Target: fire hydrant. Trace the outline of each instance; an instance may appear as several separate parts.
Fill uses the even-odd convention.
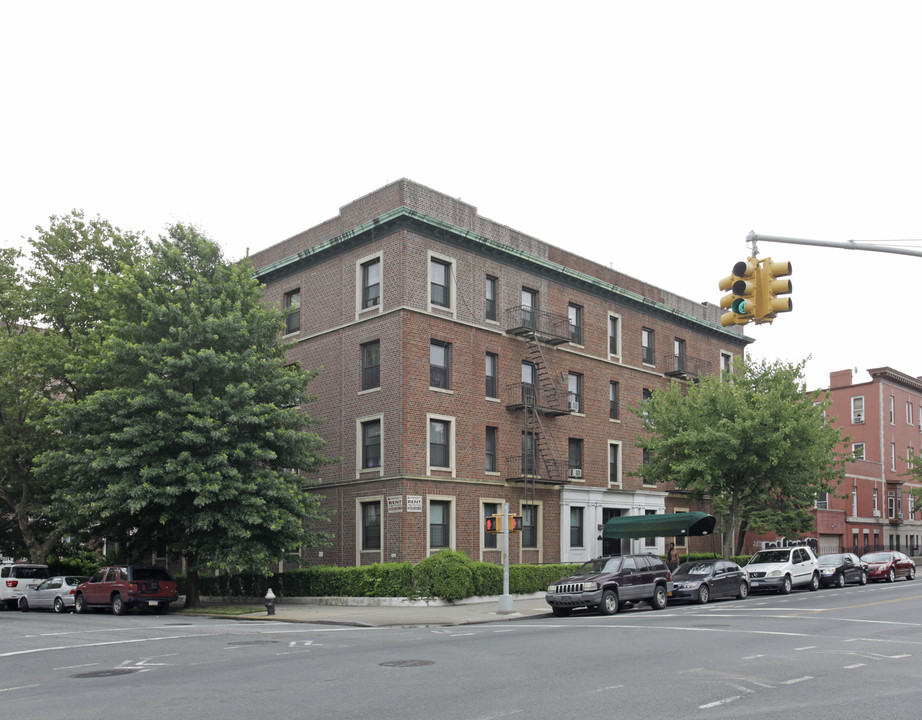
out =
[[[271,616],[275,614],[275,598],[277,598],[270,587],[265,597],[265,606],[267,609],[267,614]]]

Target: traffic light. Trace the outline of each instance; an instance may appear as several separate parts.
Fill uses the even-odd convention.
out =
[[[502,532],[502,515],[490,515],[485,518],[485,532],[497,534],[496,533]]]
[[[749,258],[745,261],[737,262],[733,267],[732,274],[719,281],[719,289],[732,293],[722,297],[720,303],[721,308],[730,310],[721,316],[721,324],[725,327],[735,324],[747,324],[756,318],[756,311],[760,266],[758,261],[754,258]]]
[[[524,528],[524,523],[522,515],[509,515],[509,532],[521,532]]]
[[[787,261],[774,261],[770,258],[765,258],[760,262],[759,271],[756,323],[771,323],[778,313],[792,311],[792,300],[788,297],[778,297],[778,295],[792,293],[792,282],[788,279],[781,279],[792,273],[792,264]]]

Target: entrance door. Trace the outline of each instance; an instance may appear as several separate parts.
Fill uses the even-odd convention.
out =
[[[602,555],[618,555],[622,554],[622,540],[619,538],[604,538],[604,532],[603,530]],[[603,524],[612,518],[621,516],[623,511],[619,508],[602,508],[602,518]]]

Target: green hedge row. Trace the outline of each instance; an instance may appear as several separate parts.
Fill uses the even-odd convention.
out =
[[[498,565],[471,561],[463,552],[443,550],[418,563],[387,563],[356,567],[313,566],[271,575],[251,573],[215,576],[199,576],[200,595],[216,597],[264,597],[269,587],[277,597],[322,597],[326,596],[365,597],[436,598],[452,601],[474,596],[487,596],[503,594],[503,568]],[[551,564],[547,565],[516,565],[509,568],[509,594],[529,594],[544,591],[549,584],[574,572],[579,564]],[[185,593],[185,577],[178,578],[180,595]]]

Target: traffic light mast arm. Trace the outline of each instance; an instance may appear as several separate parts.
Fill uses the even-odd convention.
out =
[[[756,243],[760,241],[815,246],[889,253],[922,257],[922,251],[918,249],[859,243],[852,240],[845,242],[824,241],[782,237],[757,234],[752,230],[747,236],[747,242]],[[909,242],[911,241],[888,240],[880,242]],[[922,242],[917,240],[912,242]]]

